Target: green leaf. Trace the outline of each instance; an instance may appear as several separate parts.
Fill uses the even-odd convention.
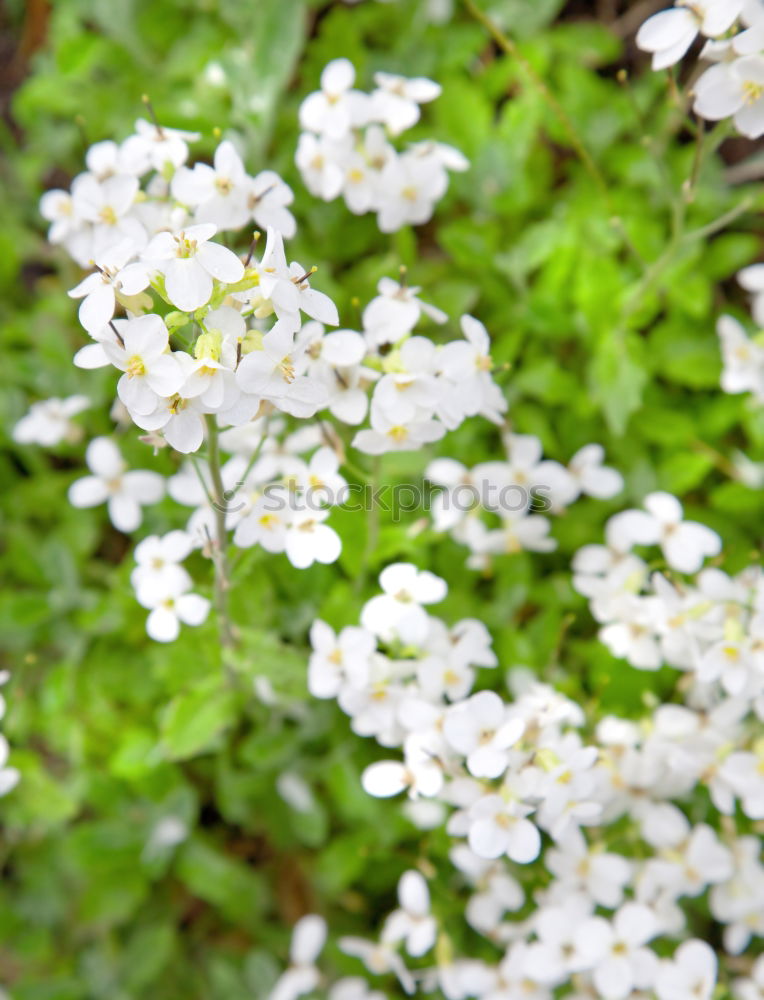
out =
[[[170,759],[183,760],[211,750],[216,746],[225,730],[236,720],[236,700],[231,690],[226,688],[222,677],[214,676],[198,684],[191,690],[173,698],[163,715],[161,727],[162,744],[165,755]]]

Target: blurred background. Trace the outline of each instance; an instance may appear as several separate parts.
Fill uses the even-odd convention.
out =
[[[741,398],[721,394],[715,319],[721,308],[744,315],[732,276],[760,254],[760,195],[751,143],[729,139],[703,162],[685,233],[711,226],[708,237],[674,240],[671,221],[696,150],[687,120],[632,45],[638,24],[663,4],[545,0],[483,1],[550,89],[607,182],[603,192],[572,149],[569,134],[517,60],[505,57],[461,4],[440,0],[334,3],[293,0],[7,0],[0,13],[0,134],[3,223],[0,229],[2,556],[5,585],[0,612],[0,646],[10,677],[5,729],[22,782],[0,805],[0,981],[15,1000],[232,1000],[264,996],[286,959],[290,925],[305,912],[321,911],[339,933],[372,934],[402,871],[426,855],[433,866],[435,903],[446,914],[462,892],[443,834],[418,831],[399,804],[369,799],[358,775],[380,753],[353,734],[338,707],[309,699],[305,685],[307,628],[317,614],[336,626],[354,623],[382,565],[403,558],[441,573],[451,586],[442,617],[480,616],[491,629],[504,670],[526,666],[576,699],[630,714],[647,698],[672,690],[673,678],[628,670],[595,641],[596,628],[570,584],[569,557],[582,544],[600,541],[606,517],[657,487],[677,493],[689,511],[723,534],[732,570],[749,562],[759,542],[764,416]],[[339,512],[331,518],[345,544],[339,565],[296,572],[283,557],[250,550],[238,566],[233,615],[246,626],[240,668],[248,692],[265,676],[276,695],[271,703],[224,688],[214,621],[167,647],[150,643],[129,583],[133,542],[110,527],[104,511],[71,509],[66,488],[82,473],[85,442],[112,429],[113,374],[74,369],[70,357],[85,339],[67,292],[82,276],[64,254],[48,246],[36,205],[44,189],[69,186],[93,141],[129,135],[146,92],[164,125],[200,131],[199,156],[212,151],[222,135],[237,140],[250,173],[271,166],[294,188],[298,230],[289,257],[320,268],[313,284],[337,300],[343,325],[354,328],[380,277],[407,265],[410,282],[454,318],[472,311],[492,333],[513,431],[539,435],[547,456],[565,462],[582,445],[597,440],[626,478],[626,494],[610,502],[581,501],[555,522],[556,554],[507,556],[483,574],[464,570],[465,550],[432,532],[414,511],[397,523],[384,517],[372,546],[365,517]],[[322,204],[307,193],[294,166],[299,101],[317,87],[322,66],[339,55],[353,60],[363,89],[377,70],[432,77],[444,91],[407,138],[432,137],[463,149],[473,168],[453,181],[431,224],[383,237],[371,217],[353,217],[340,201]],[[10,430],[35,399],[86,393],[93,406],[78,418],[83,440],[46,450],[12,443]],[[501,455],[497,429],[473,419],[438,447],[470,463]],[[141,535],[182,526],[188,512],[167,500],[149,511]],[[385,458],[382,481],[422,476],[424,455]],[[747,191],[753,208],[718,235],[712,227]],[[141,468],[150,458],[134,432],[120,433],[123,452]],[[357,964],[330,948],[329,964],[351,974]],[[162,452],[150,466],[170,475],[175,459]],[[200,557],[193,571],[205,593],[208,566]],[[461,944],[475,955],[490,946],[474,937]]]

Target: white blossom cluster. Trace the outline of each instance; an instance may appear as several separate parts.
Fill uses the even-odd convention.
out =
[[[653,15],[640,28],[636,40],[639,47],[652,54],[652,66],[657,70],[672,66],[683,58],[699,35],[706,40],[699,58],[712,63],[693,84],[693,111],[702,118],[713,121],[732,118],[737,131],[753,140],[764,134],[764,4],[759,0],[677,0],[673,7]]]
[[[463,338],[441,345],[413,332],[421,317],[443,324],[447,316],[418,297],[419,289],[385,277],[362,315],[362,330],[325,330],[340,323],[334,301],[309,285],[315,269],[288,262],[282,239],[295,233],[291,189],[271,170],[250,176],[232,142],[221,141],[210,164],[187,165],[193,135],[139,120],[134,134],[120,144],[100,141],[87,152],[87,171],[74,179],[70,192],[50,191],[42,198],[41,213],[52,222],[49,237],[91,272],[69,294],[80,301],[79,320],[92,341],[76,353],[75,365],[87,369],[111,367],[119,371],[117,417],[140,428],[143,442],[191,456],[203,449],[208,462],[191,462],[167,483],[156,471],[129,469],[116,443],[108,437],[91,441],[85,457],[91,474],[71,484],[69,499],[78,508],[106,504],[114,526],[127,533],[141,527],[143,507],[159,502],[165,494],[194,508],[183,544],[175,531],[144,569],[140,556],[134,579],[138,601],[151,611],[146,627],[153,638],[169,642],[177,636],[180,622],[197,625],[207,617],[207,600],[192,593],[180,550],[196,548],[215,559],[214,539],[221,520],[235,545],[285,553],[295,568],[336,561],[341,551],[340,536],[325,522],[332,507],[345,501],[347,484],[338,469],[345,449],[340,433],[324,421],[326,417],[358,429],[351,444],[366,454],[419,449],[478,413],[499,423],[507,405],[492,376],[487,332],[474,317],[462,317]],[[88,404],[84,397],[39,402],[16,426],[16,440],[49,444],[72,437],[71,416]],[[367,106],[391,123],[408,121],[413,113],[391,77]],[[259,233],[241,255],[219,241],[221,235],[253,224],[267,228],[264,250],[256,256]],[[211,436],[215,441],[223,498],[209,466]],[[306,421],[294,434],[283,418]],[[425,82],[413,81],[420,96]]]
[[[593,617],[603,625],[599,636],[612,652],[639,669],[654,670],[665,664],[686,672],[688,683],[706,700],[719,688],[729,697],[759,712],[764,711],[764,662],[760,650],[764,626],[764,585],[758,567],[750,567],[733,578],[716,568],[707,568],[698,573],[705,557],[719,554],[722,543],[717,534],[702,524],[683,520],[682,506],[671,494],[653,493],[645,499],[645,511],[629,510],[615,515],[606,525],[606,545],[586,545],[574,558],[574,586],[589,599]],[[669,572],[653,572],[645,559],[633,551],[635,547],[660,546]],[[697,573],[690,582],[683,577]]]
[[[349,60],[341,58],[330,61],[321,74],[321,90],[308,95],[300,107],[300,124],[304,130],[300,137],[295,161],[310,194],[330,202],[342,195],[349,210],[358,215],[374,212],[381,232],[393,232],[408,224],[418,225],[427,222],[449,186],[448,171],[465,171],[469,163],[456,148],[431,140],[416,142],[400,153],[390,141],[418,122],[421,105],[437,98],[442,91],[438,84],[426,78],[410,78],[383,72],[374,73],[375,88],[370,94],[354,89],[355,69]]]
[[[587,444],[573,456],[567,467],[556,461],[543,459],[541,441],[536,436],[507,433],[503,436],[507,459],[483,462],[470,469],[453,458],[437,458],[429,464],[425,473],[427,479],[442,489],[433,502],[433,521],[436,531],[448,531],[453,539],[469,548],[468,567],[475,569],[486,569],[494,557],[521,551],[547,552],[556,548],[556,540],[550,536],[551,522],[539,512],[544,511],[558,514],[582,495],[605,499],[615,495],[623,488],[623,479],[616,470],[603,465],[604,449],[598,444]],[[492,517],[495,523],[491,524],[485,515]]]
[[[362,778],[366,792],[382,798],[408,792],[407,815],[424,830],[444,826],[451,838],[452,882],[467,882],[464,922],[496,947],[496,962],[456,954],[453,919],[443,924],[430,898],[431,859],[400,877],[398,908],[383,921],[378,939],[339,938],[340,949],[362,960],[369,975],[394,975],[408,994],[440,990],[447,1000],[508,1000],[519,995],[545,1000],[560,994],[606,1000],[655,995],[660,1000],[711,1000],[717,980],[717,952],[705,941],[691,935],[707,909],[722,929],[725,952],[737,957],[764,931],[764,878],[759,839],[734,817],[736,804],[750,821],[764,818],[764,747],[750,716],[764,705],[727,689],[720,677],[679,685],[685,702],[660,705],[642,718],[586,717],[582,708],[521,670],[510,673],[513,697],[509,702],[492,690],[473,690],[481,670],[497,665],[489,634],[481,622],[469,618],[449,627],[426,609],[446,596],[445,581],[410,564],[393,564],[380,575],[381,593],[364,606],[359,623],[335,632],[320,619],[312,625],[309,688],[317,698],[336,698],[355,732],[403,754],[368,766]],[[609,530],[609,540],[635,533],[662,546],[667,562],[686,567],[719,550],[717,535],[684,519],[673,496],[649,496],[645,512],[623,512],[620,531]],[[327,932],[321,919],[313,915],[295,930],[295,942],[312,926],[314,947],[302,949],[271,995],[271,1000],[292,1000],[323,983],[316,962]],[[603,601],[630,577],[640,561],[623,547],[583,550],[587,581]],[[738,628],[749,628],[752,581],[715,576],[717,605]],[[665,609],[676,630],[698,631],[701,643],[708,640],[702,619],[711,612],[688,595],[687,605]],[[329,1000],[368,1000],[382,996],[361,976],[327,987]],[[759,961],[748,978],[731,981],[734,1000],[757,997],[763,970]],[[716,810],[703,809],[708,821],[695,823],[693,803],[708,793]],[[721,961],[726,978],[738,966]],[[679,645],[694,643],[683,633]]]

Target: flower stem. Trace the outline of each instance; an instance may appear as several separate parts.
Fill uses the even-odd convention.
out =
[[[482,25],[491,36],[496,44],[504,53],[517,61],[538,91],[567,134],[572,147],[610,208],[610,196],[606,180],[585,145],[568,115],[553,93],[533,66],[520,50],[517,44],[501,30],[488,14],[481,10],[473,0],[463,0],[465,7],[472,17]]]
[[[228,596],[230,581],[228,570],[227,549],[228,538],[226,524],[227,498],[225,494],[222,478],[218,437],[218,429],[214,415],[207,414],[205,418],[207,433],[207,459],[210,472],[212,503],[215,519],[216,536],[212,541],[212,557],[215,570],[215,603],[220,633],[221,644],[226,650],[235,646],[234,628],[229,615]]]

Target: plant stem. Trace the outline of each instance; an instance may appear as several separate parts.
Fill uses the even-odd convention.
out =
[[[207,457],[212,488],[212,507],[215,517],[216,538],[212,540],[212,557],[215,570],[215,603],[220,633],[221,645],[227,650],[235,645],[234,629],[230,618],[228,604],[228,592],[230,588],[230,582],[228,570],[226,514],[228,503],[222,480],[218,436],[218,429],[214,415],[207,414],[205,418],[207,433]]]
[[[571,145],[609,205],[610,199],[608,188],[604,177],[576,130],[571,120],[555,96],[542,78],[512,39],[503,33],[497,24],[471,0],[463,0],[466,9],[488,32],[502,51],[517,61],[536,88],[567,134]]]

